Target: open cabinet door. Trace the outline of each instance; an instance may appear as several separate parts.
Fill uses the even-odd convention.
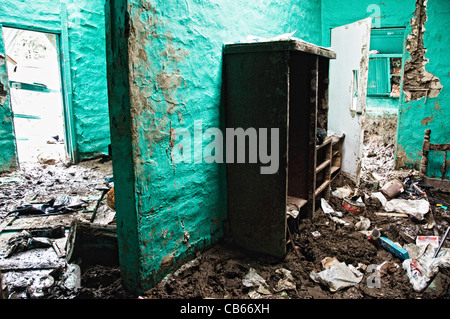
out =
[[[364,133],[362,127],[366,103],[370,38],[371,22],[371,18],[368,18],[346,25],[335,28],[331,30],[331,48],[336,54],[336,59],[330,61],[329,107],[328,124],[328,130],[337,134],[345,133],[342,155],[342,165],[341,170],[358,184],[361,166],[361,160],[363,137]]]

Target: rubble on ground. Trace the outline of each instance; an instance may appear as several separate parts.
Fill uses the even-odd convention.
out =
[[[68,244],[76,225],[91,225],[97,229],[115,227],[115,213],[111,196],[104,196],[113,188],[111,160],[106,157],[102,157],[75,165],[59,162],[51,164],[33,163],[21,163],[21,170],[0,174],[0,270],[2,274],[2,296],[9,299],[78,298],[104,298],[107,294],[101,293],[104,289],[91,283],[93,278],[99,282],[103,281],[102,276],[115,277],[107,281],[120,282],[120,270],[117,262],[104,266],[100,263],[95,265],[88,264],[88,256],[83,255],[84,244],[81,239],[74,241],[77,249]],[[131,296],[122,287],[109,294],[113,298],[120,296]],[[70,248],[70,259],[66,252]],[[78,238],[82,237],[79,229]],[[86,287],[86,281],[90,282]]]
[[[112,170],[110,161],[94,160],[74,166],[38,165],[0,176],[0,269],[3,274],[3,284],[8,298],[61,299],[88,298],[92,299],[125,298],[162,299],[180,298],[261,299],[385,299],[448,298],[450,286],[450,240],[444,241],[450,222],[450,194],[425,186],[414,170],[385,170],[377,175],[377,169],[366,166],[359,186],[341,174],[332,182],[330,198],[322,200],[312,220],[300,217],[299,228],[293,236],[286,255],[282,260],[242,250],[226,237],[167,276],[153,288],[138,296],[125,290],[121,282],[119,265],[83,264],[81,255],[68,262],[66,249],[74,221],[109,228],[115,224],[115,212],[111,208],[112,193],[106,198],[106,189],[112,190],[111,178]],[[18,216],[17,207],[46,203],[63,195],[72,198],[62,202],[65,209],[51,213],[44,208],[28,211],[29,215]],[[390,184],[400,186],[396,189],[389,188]],[[59,228],[64,227],[63,237]]]

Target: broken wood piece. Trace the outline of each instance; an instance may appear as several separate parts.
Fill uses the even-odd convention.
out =
[[[374,213],[378,216],[396,217],[409,217],[409,215],[405,213],[396,213],[380,212],[379,212]]]
[[[58,258],[62,258],[65,257],[65,252],[61,250],[61,249],[58,245],[55,240],[52,240],[50,241],[55,252]]]
[[[68,263],[72,262],[76,263],[81,262],[83,266],[96,264],[105,265],[118,265],[118,250],[117,227],[114,225],[100,225],[79,220],[73,220],[66,243],[66,259]]]
[[[9,216],[7,217],[1,222],[0,227],[0,235],[4,229],[11,223],[16,219],[17,215],[13,215],[15,216]]]
[[[103,199],[108,192],[110,190],[106,188],[104,188],[103,187],[101,196],[97,202],[96,206],[91,217],[90,221],[92,222],[94,221],[100,204]]]

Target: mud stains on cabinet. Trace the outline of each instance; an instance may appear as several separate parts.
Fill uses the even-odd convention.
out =
[[[225,45],[224,51],[224,91],[226,128],[256,129],[257,133],[262,129],[267,128],[267,136],[259,134],[258,146],[267,145],[268,149],[267,154],[277,150],[270,138],[270,130],[279,129],[278,144],[278,170],[272,174],[261,174],[261,167],[269,165],[262,162],[259,156],[257,163],[250,163],[248,155],[244,163],[231,162],[227,160],[227,190],[230,233],[235,242],[246,249],[281,257],[286,253],[286,244],[289,240],[291,219],[297,220],[303,217],[312,217],[320,198],[329,196],[331,178],[339,171],[339,138],[326,136],[318,141],[317,136],[318,129],[327,130],[329,60],[336,57],[335,53],[331,50],[298,40]],[[252,151],[247,142],[246,152]],[[229,143],[227,139],[227,153]],[[291,213],[298,210],[298,214]]]

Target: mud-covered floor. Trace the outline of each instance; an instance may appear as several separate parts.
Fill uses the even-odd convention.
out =
[[[382,212],[381,206],[375,201],[371,201],[366,207],[366,212],[362,214],[346,213],[343,219],[349,222],[348,226],[336,224],[329,217],[319,212],[313,220],[301,220],[299,231],[294,237],[294,246],[290,246],[287,254],[283,260],[277,260],[266,256],[256,255],[239,249],[226,240],[220,244],[201,254],[176,273],[169,276],[157,286],[145,294],[145,298],[249,298],[256,296],[263,298],[340,299],[385,298],[391,299],[446,298],[450,297],[450,270],[442,269],[428,289],[420,293],[415,292],[402,265],[402,260],[391,253],[369,242],[366,235],[354,229],[361,216],[369,218],[372,226],[381,229],[384,236],[401,244],[415,242],[416,235],[434,235],[433,230],[424,229],[425,222],[419,224],[406,217],[395,217],[377,216],[374,212]],[[381,264],[387,261],[386,267],[380,273],[380,284],[376,287],[372,286],[374,271],[360,271],[365,275],[358,285],[335,292],[331,292],[328,287],[314,282],[310,276],[311,271],[319,272],[323,270],[322,261],[327,257],[336,257],[338,261],[361,267]],[[244,287],[243,280],[252,268],[266,281],[269,295],[254,295],[255,287]],[[436,223],[441,236],[450,222],[450,214],[446,211],[433,209]],[[277,286],[284,276],[278,269],[290,270],[295,288],[278,291]],[[338,208],[341,202],[336,199],[331,201],[331,205]],[[321,233],[318,237],[314,236],[317,232]],[[445,247],[450,247],[447,241]]]
[[[363,150],[362,183],[357,187],[342,175],[333,181],[331,192],[346,185],[364,201],[365,209],[363,213],[348,212],[342,206],[342,199],[332,195],[328,202],[335,211],[343,212],[344,225],[333,220],[319,208],[313,219],[300,219],[298,229],[287,248],[287,254],[282,260],[245,251],[236,246],[230,238],[225,238],[206,251],[198,252],[196,256],[176,271],[170,274],[152,289],[138,296],[125,290],[121,282],[119,266],[94,265],[81,268],[80,288],[70,289],[61,284],[64,270],[46,269],[36,274],[23,270],[3,271],[3,285],[9,287],[8,297],[12,299],[25,298],[58,299],[187,299],[191,298],[248,299],[252,298],[273,299],[365,299],[370,298],[393,299],[421,299],[450,298],[450,269],[443,267],[431,281],[427,288],[420,292],[415,291],[406,272],[402,267],[403,260],[381,247],[369,242],[367,233],[356,228],[363,216],[370,221],[369,231],[375,228],[380,230],[383,236],[402,245],[415,244],[417,236],[424,235],[442,237],[450,223],[450,210],[432,204],[424,219],[420,221],[405,215],[379,215],[386,212],[380,201],[372,196],[388,179],[397,178],[403,181],[407,178],[417,179],[417,172],[413,170],[396,171],[393,167],[393,141],[386,138],[393,135],[388,130],[395,130],[395,121],[376,123],[381,133],[366,139]],[[72,217],[89,219],[105,184],[105,179],[112,174],[111,160],[97,159],[70,166],[59,162],[54,165],[40,164],[36,166],[26,166],[16,172],[0,175],[0,222],[5,219],[9,212],[20,202],[45,200],[54,195],[67,195],[81,197],[87,204],[83,210],[63,215],[70,220],[56,221],[68,227]],[[323,271],[325,258],[335,258],[338,262],[353,266],[363,277],[358,283],[336,291],[331,291],[329,286],[312,280],[311,274]],[[54,282],[44,287],[40,294],[30,294],[29,287],[43,274],[53,276]],[[115,224],[114,213],[102,201],[99,209],[98,224]],[[8,235],[12,234],[24,225],[13,223],[3,230],[0,240],[3,248]],[[428,194],[446,203],[450,203],[450,194],[429,189]],[[251,278],[260,280],[257,285],[249,283]],[[450,238],[443,244],[445,249],[450,247]],[[382,266],[377,272],[372,267]]]

